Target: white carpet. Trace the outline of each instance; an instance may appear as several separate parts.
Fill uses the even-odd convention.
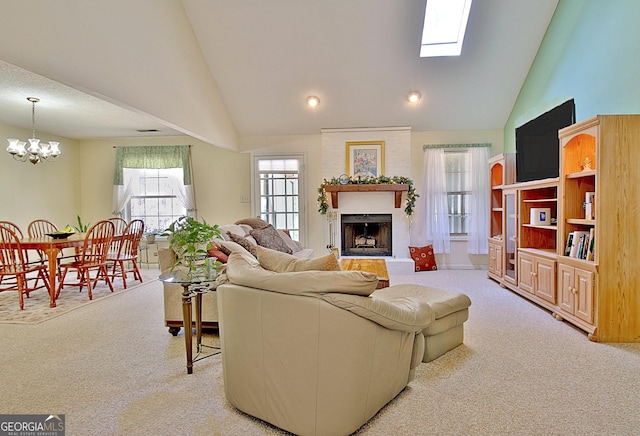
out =
[[[588,341],[584,334],[487,279],[485,271],[439,271],[391,277],[391,284],[413,282],[461,291],[471,296],[470,320],[465,324],[465,344],[431,363],[419,365],[417,376],[401,394],[358,431],[357,435],[528,435],[535,434],[626,435],[637,434],[640,423],[640,344],[599,344]],[[183,336],[171,337],[163,323],[162,284],[156,281],[114,298],[104,299],[38,325],[0,325],[2,413],[66,414],[68,435],[277,435],[286,433],[250,417],[232,408],[224,399],[220,358],[214,357],[195,363],[193,375],[186,374]],[[207,334],[206,340],[214,342],[218,338]]]

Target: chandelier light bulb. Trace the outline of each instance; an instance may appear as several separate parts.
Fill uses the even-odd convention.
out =
[[[421,96],[420,92],[414,91],[415,92],[410,92],[407,97],[407,100],[411,103],[416,103],[421,100]]]
[[[318,106],[320,102],[320,100],[318,97],[314,96],[308,96],[306,100],[307,105],[312,108]]]
[[[33,97],[26,98],[32,105],[32,138],[28,138],[29,144],[28,148],[25,141],[13,138],[8,138],[9,145],[5,150],[12,155],[14,159],[23,162],[29,161],[35,165],[44,161],[52,161],[61,154],[59,147],[59,142],[51,141],[48,143],[40,143],[40,139],[35,138],[35,103],[41,101],[37,98]]]

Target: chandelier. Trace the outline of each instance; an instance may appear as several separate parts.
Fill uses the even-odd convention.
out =
[[[6,150],[12,155],[14,159],[23,162],[28,161],[35,165],[43,161],[53,161],[61,152],[59,148],[59,142],[51,141],[41,144],[39,139],[35,138],[35,103],[41,101],[37,98],[28,96],[27,100],[32,103],[32,138],[28,139],[29,143],[28,148],[26,142],[18,139],[12,138],[7,139],[9,145]]]

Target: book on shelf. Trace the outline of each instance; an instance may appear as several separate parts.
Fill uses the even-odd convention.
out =
[[[580,242],[584,243],[584,237],[588,236],[588,232],[584,231],[575,231],[571,233],[573,234],[572,240],[572,243],[569,255],[571,257],[577,258],[578,256],[578,251],[580,246]]]
[[[586,259],[589,245],[590,235],[588,234],[582,236],[581,246],[579,248],[578,254],[578,258],[582,259]]]
[[[585,208],[585,219],[590,220],[596,219],[595,218],[595,192],[586,192],[585,195],[584,210]]]
[[[589,240],[588,249],[586,255],[586,260],[591,261],[595,260],[594,259],[594,229],[592,228],[589,233]]]
[[[565,256],[569,256],[571,251],[572,244],[573,238],[573,232],[570,232],[567,237],[564,254]]]

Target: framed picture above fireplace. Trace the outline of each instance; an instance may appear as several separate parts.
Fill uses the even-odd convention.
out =
[[[364,178],[369,177],[377,177],[384,175],[385,153],[385,141],[361,141],[357,142],[346,142],[346,173],[351,176]]]

